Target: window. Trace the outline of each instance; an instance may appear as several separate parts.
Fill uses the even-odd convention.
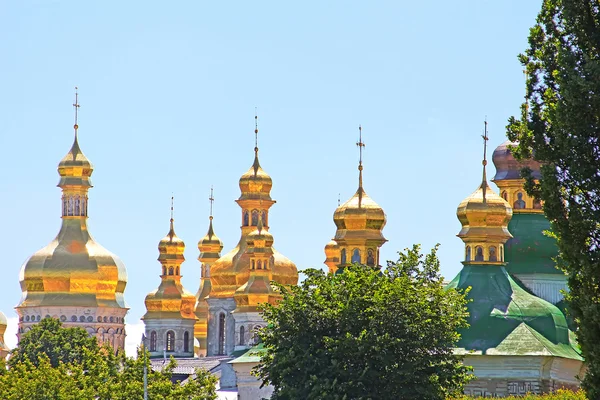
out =
[[[258,270],[262,269],[262,261],[260,260],[258,260],[257,265],[257,269],[260,269]]]
[[[173,275],[174,273],[174,269],[173,267],[169,267],[169,275]]]
[[[166,335],[166,351],[169,352],[174,352],[175,350],[175,333],[172,331],[168,331]]]
[[[341,264],[346,264],[347,262],[346,249],[342,249],[341,252]]]
[[[189,337],[189,332],[186,331],[184,334],[184,352],[189,352],[189,346],[190,342]]]
[[[506,201],[508,200],[508,196],[506,191],[503,191],[502,194],[502,198]]]
[[[489,261],[493,261],[493,262],[497,261],[497,253],[496,248],[495,246],[491,246],[489,249]]]
[[[221,313],[219,316],[218,338],[218,355],[223,355],[225,354],[224,349],[225,351],[225,314]]]
[[[156,331],[152,331],[150,335],[150,351],[152,352],[156,351],[157,341],[157,335]]]
[[[367,265],[370,266],[375,266],[374,252],[373,249],[368,249],[367,254]]]
[[[163,267],[163,275],[167,275],[167,272],[166,267]]]
[[[262,211],[262,222],[264,226],[267,226],[267,215],[266,211]]]
[[[470,246],[466,246],[465,262],[466,261],[471,261],[471,248]]]
[[[477,246],[476,249],[475,261],[484,261],[483,250],[481,246]]]
[[[253,210],[252,213],[252,226],[257,226],[258,224],[259,213],[258,210]]]
[[[180,275],[180,268],[178,267],[176,267],[176,275]]]
[[[241,326],[239,332],[239,345],[244,345],[245,327],[243,326]]]
[[[256,266],[255,265],[255,260],[251,260],[251,269],[254,270]]]
[[[78,194],[75,198],[75,214],[76,216],[80,216],[81,215],[80,204],[80,197]]]
[[[351,261],[353,262],[351,263],[360,263],[361,261],[360,250],[358,249],[354,249],[353,252]]]
[[[244,212],[243,221],[243,226],[248,226],[249,224],[249,212],[247,211]]]
[[[503,262],[504,262],[504,249],[502,245],[500,245],[500,261]]]

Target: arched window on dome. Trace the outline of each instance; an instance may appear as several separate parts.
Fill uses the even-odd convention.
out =
[[[150,335],[150,351],[152,351],[152,352],[156,351],[157,343],[157,335],[156,331],[152,331]]]
[[[513,207],[515,209],[522,209],[526,208],[526,204],[524,200],[523,199],[523,194],[522,192],[518,192],[517,195],[517,200],[514,202]]]
[[[247,211],[245,211],[243,215],[243,226],[249,226],[249,212]]]
[[[361,261],[360,250],[356,248],[356,249],[353,250],[351,262],[354,263],[360,263]]]
[[[254,270],[256,269],[255,260],[251,260],[251,269]]]
[[[73,209],[74,205],[73,202],[73,198],[70,196],[68,196],[68,204],[67,215],[69,216],[73,216]]]
[[[497,251],[495,246],[490,246],[489,249],[489,261],[494,262],[498,261],[497,260]]]
[[[342,249],[340,255],[341,260],[341,264],[346,264],[347,262],[347,260],[346,249]]]
[[[471,261],[471,248],[470,246],[466,246],[465,253],[465,261]]]
[[[80,197],[78,194],[75,198],[75,211],[74,213],[76,216],[80,216],[81,215],[80,202]]]
[[[87,201],[88,201],[86,196],[82,196],[81,205],[82,210],[81,215],[83,216],[87,216]]]
[[[257,262],[257,269],[261,270],[262,268],[262,262],[263,261],[259,260]]]
[[[506,191],[503,191],[502,194],[502,198],[506,201],[508,201],[508,195]]]
[[[169,267],[169,275],[174,275],[174,269],[173,267]]]
[[[241,326],[239,332],[239,345],[242,345],[242,347],[245,343],[245,327],[243,326]]]
[[[503,262],[504,262],[504,250],[503,245],[500,245],[499,250],[500,248],[500,261]]]
[[[259,213],[258,210],[253,210],[252,213],[252,226],[257,226],[258,224]]]
[[[266,211],[262,211],[262,223],[264,226],[268,226],[267,221],[267,213]]]
[[[477,246],[476,248],[475,257],[475,261],[484,261],[483,249],[481,246]]]
[[[225,315],[224,313],[220,313],[219,317],[218,336],[218,355],[224,355],[225,343]]]
[[[184,352],[189,352],[190,344],[189,336],[189,332],[186,331],[184,334]]]
[[[368,249],[367,252],[367,265],[370,266],[375,266],[375,260],[374,253],[373,249]]]
[[[180,268],[178,267],[176,267],[176,275],[180,275]]]
[[[67,215],[67,211],[68,205],[67,207],[68,202],[68,198],[67,196],[63,196],[62,201],[63,199],[63,210],[62,215],[65,216]]]
[[[174,331],[168,331],[166,334],[166,351],[169,352],[174,352],[175,350],[175,335]]]
[[[163,276],[166,276],[167,275],[167,271],[166,267],[163,266]]]

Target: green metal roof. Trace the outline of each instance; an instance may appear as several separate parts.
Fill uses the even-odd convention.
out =
[[[558,250],[555,240],[543,234],[543,231],[550,230],[550,224],[543,214],[533,213],[515,213],[512,218],[508,226],[513,238],[509,239],[505,245],[505,260],[508,264],[506,268],[509,273],[514,274],[524,274],[539,273],[565,275],[562,271],[556,268],[555,263],[552,258],[557,256]]]
[[[570,340],[568,327],[563,313],[554,305],[529,293],[519,286],[502,266],[482,265],[466,265],[447,288],[464,290],[470,287],[468,308],[469,314],[468,320],[470,327],[461,331],[461,338],[457,346],[460,353],[465,352],[473,352],[477,354],[528,355],[548,355],[581,360],[576,344]]]
[[[229,362],[230,364],[237,363],[258,363],[261,359],[264,354],[266,354],[267,350],[264,346],[265,345],[261,343],[249,349],[242,355],[236,358]]]

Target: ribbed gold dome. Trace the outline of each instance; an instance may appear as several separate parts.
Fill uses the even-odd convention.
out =
[[[458,235],[461,238],[482,239],[487,239],[492,238],[505,241],[512,237],[508,229],[508,224],[512,216],[512,209],[510,205],[490,188],[487,181],[483,181],[479,188],[460,203],[457,209],[457,216],[463,226]]]
[[[338,230],[342,229],[351,230],[366,230],[369,232],[361,232],[361,235],[366,234],[375,238],[384,238],[381,231],[386,223],[386,215],[382,208],[366,194],[366,193],[360,186],[356,193],[347,201],[336,209],[334,213],[334,221]]]
[[[83,153],[79,147],[77,134],[75,134],[74,142],[69,152],[63,157],[58,166],[58,171],[60,176],[60,180],[58,186],[61,187],[69,185],[89,187],[92,187],[90,178],[93,171],[93,166],[92,164]]]
[[[213,224],[213,216],[210,217],[209,228],[207,233],[198,243],[198,247],[200,254],[198,260],[201,262],[210,262],[215,261],[218,259],[223,248],[223,244],[219,237],[214,233]]]
[[[247,172],[242,175],[239,181],[239,185],[241,192],[240,200],[257,198],[261,198],[261,195],[265,195],[269,196],[272,186],[272,178],[261,168],[258,157],[258,150],[256,147],[255,152],[255,156],[253,164]]]
[[[93,169],[91,164],[80,150],[76,135],[72,148],[60,163],[58,169],[61,179],[59,185],[63,190],[63,202],[62,225],[56,238],[48,245],[31,256],[23,265],[20,272],[20,280],[22,292],[22,298],[17,308],[45,306],[113,307],[126,308],[123,294],[127,280],[126,268],[119,258],[95,242],[87,227],[87,190],[91,187],[90,178]]]
[[[158,244],[159,256],[158,260],[161,262],[166,262],[168,261],[173,262],[177,262],[181,263],[185,260],[184,255],[185,247],[185,243],[174,233],[173,219],[171,219],[170,224],[170,229],[168,233]]]

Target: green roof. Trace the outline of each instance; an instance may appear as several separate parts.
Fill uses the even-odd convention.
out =
[[[544,235],[543,231],[550,230],[550,224],[543,214],[535,213],[515,213],[512,218],[507,228],[513,236],[505,245],[505,260],[508,264],[506,268],[509,273],[514,274],[524,274],[539,273],[565,275],[562,271],[556,268],[556,263],[551,259],[557,256],[558,250],[555,240],[552,238]]]
[[[570,340],[566,319],[561,311],[550,303],[529,293],[519,286],[502,266],[484,265],[466,265],[452,282],[446,287],[463,290],[470,287],[468,308],[469,314],[468,321],[470,327],[462,330],[457,353],[472,352],[476,354],[500,355],[548,355],[581,360],[576,344]]]
[[[244,352],[242,355],[236,358],[229,362],[230,364],[237,363],[259,363],[262,357],[266,354],[267,350],[264,346],[265,345],[261,343]]]

